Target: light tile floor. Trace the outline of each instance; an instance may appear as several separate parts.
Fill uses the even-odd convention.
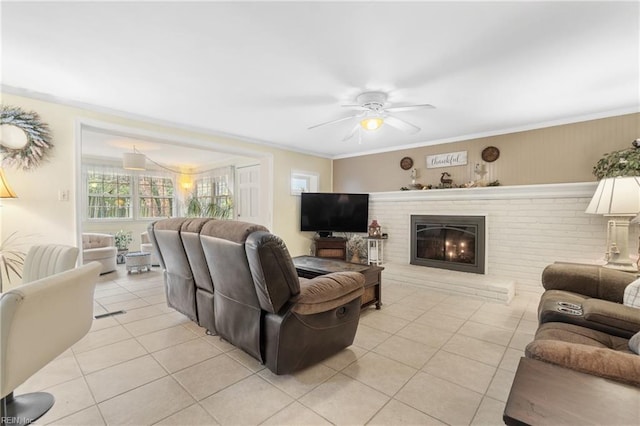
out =
[[[55,395],[56,404],[37,424],[80,425],[209,425],[213,424],[232,425],[398,425],[402,424],[429,425],[502,425],[502,413],[518,361],[536,329],[537,297],[517,296],[509,306],[397,284],[383,285],[383,307],[378,312],[372,307],[363,311],[354,345],[319,364],[293,375],[276,376],[249,356],[217,337],[205,335],[206,331],[166,306],[161,273],[157,267],[148,273],[127,275],[122,267],[117,271],[101,277],[95,295],[95,314],[122,309],[127,313],[96,320],[89,334],[17,389],[16,393],[45,390]]]

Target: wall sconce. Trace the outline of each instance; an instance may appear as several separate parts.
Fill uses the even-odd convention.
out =
[[[178,178],[178,184],[181,189],[185,192],[186,192],[190,191],[193,187],[193,181],[190,175],[186,174],[185,175],[183,171]]]

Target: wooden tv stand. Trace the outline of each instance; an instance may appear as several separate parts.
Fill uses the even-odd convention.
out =
[[[364,293],[362,297],[362,308],[375,304],[376,309],[380,309],[381,305],[381,273],[384,268],[377,266],[346,262],[341,260],[328,259],[310,256],[299,256],[292,259],[299,277],[312,278],[334,272],[360,272],[365,276]]]
[[[316,249],[315,252],[316,256],[322,258],[345,260],[346,258],[346,239],[339,237],[316,237],[314,240]]]

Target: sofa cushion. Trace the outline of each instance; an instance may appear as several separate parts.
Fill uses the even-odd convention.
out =
[[[102,247],[98,248],[87,249],[83,250],[83,260],[85,263],[89,261],[99,260],[107,258],[116,258],[117,252],[116,247]]]
[[[553,340],[535,340],[526,347],[525,353],[528,358],[540,360],[585,373],[630,384],[636,386],[640,386],[640,357],[630,352],[616,351],[604,348]]]
[[[573,343],[601,348],[612,349],[616,351],[629,352],[627,339],[584,327],[572,324],[556,322],[541,324],[535,335],[535,340],[556,340],[569,343]]]
[[[600,299],[588,299],[583,304],[584,318],[588,321],[613,327],[617,329],[624,330],[630,332],[624,337],[628,337],[640,330],[640,311],[639,309]]]
[[[292,311],[302,315],[308,315],[331,310],[339,307],[361,296],[364,292],[364,275],[354,272],[338,272],[317,277],[311,280],[301,282],[300,294],[295,299],[295,304]]]
[[[629,273],[607,268],[600,266],[579,264],[563,263],[555,263],[546,267],[542,275],[542,283],[545,290],[563,290],[580,294],[585,296],[607,300],[620,303],[622,302],[625,287],[633,280],[633,276]]]
[[[525,348],[525,355],[529,358],[540,360],[590,374],[631,384],[636,386],[640,385],[640,358],[629,350],[629,341],[623,338],[610,335],[606,333],[566,323],[545,323],[539,327],[534,340]]]
[[[631,307],[640,308],[640,279],[638,279],[626,286],[623,297],[623,304]]]
[[[631,351],[637,354],[640,354],[640,331],[630,338],[629,342],[629,347]]]

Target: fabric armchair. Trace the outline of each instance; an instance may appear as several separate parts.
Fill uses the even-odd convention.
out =
[[[14,396],[13,391],[30,377],[86,335],[92,325],[93,315],[94,291],[101,265],[95,262],[78,268],[69,270],[28,283],[0,295],[0,399],[0,417],[14,419],[15,424],[29,424],[41,416],[50,409],[54,402],[53,396],[43,392]]]
[[[27,283],[74,268],[76,265],[79,249],[74,247],[63,245],[49,244],[51,245],[37,245],[30,248],[25,258],[22,277],[22,284]]]
[[[114,235],[98,233],[82,233],[83,265],[93,261],[100,263],[102,267],[100,274],[105,274],[116,270],[117,262],[117,249],[115,245],[115,240]]]
[[[146,253],[150,253],[150,262],[152,266],[159,266],[160,264],[156,249],[155,248],[149,237],[148,231],[141,233],[140,238],[141,238],[140,251]]]

